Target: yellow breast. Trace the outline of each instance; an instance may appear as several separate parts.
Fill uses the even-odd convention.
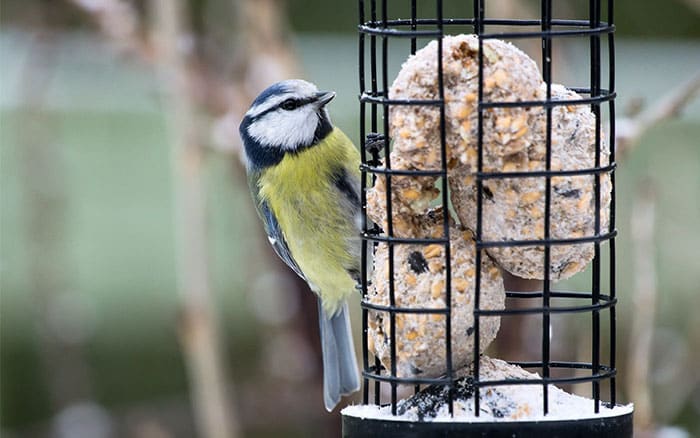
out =
[[[356,249],[359,237],[352,212],[347,211],[347,202],[343,200],[333,181],[334,176],[340,171],[354,172],[359,175],[359,154],[346,135],[336,128],[318,144],[296,154],[289,154],[277,165],[266,170],[260,178],[259,185],[261,199],[267,202],[279,223],[292,256],[304,274],[313,290],[321,296],[327,311],[333,314],[340,304],[354,289],[354,280],[347,274],[347,269],[359,269],[359,254]]]

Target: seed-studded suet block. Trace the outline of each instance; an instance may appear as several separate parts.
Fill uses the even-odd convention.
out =
[[[403,308],[445,309],[447,305],[444,245],[437,244],[425,245],[394,245],[394,274],[395,306]],[[405,313],[399,311],[395,313],[396,371],[398,377],[437,377],[446,373],[446,313],[425,314]],[[453,367],[458,368],[467,365],[473,359],[474,337],[474,322],[473,313],[476,269],[475,264],[475,248],[472,232],[453,223],[450,227],[451,273],[451,338]],[[391,369],[391,320],[388,312],[370,311],[368,318],[368,335],[369,349],[382,363],[387,370]],[[480,305],[481,309],[504,309],[505,295],[502,278],[498,267],[484,253],[482,259]],[[375,253],[372,283],[367,299],[369,303],[385,306],[390,305],[389,284],[389,254],[387,245],[380,245]],[[501,321],[497,316],[480,318],[480,352],[484,351],[496,336]],[[421,219],[422,231],[426,236],[439,237],[443,236],[443,217],[440,209],[432,210]]]
[[[478,168],[478,39],[473,34],[443,37],[442,58],[445,107],[445,130],[448,176],[452,204],[462,224],[473,231],[477,229],[476,204],[477,189],[475,175]],[[482,171],[518,173],[546,170],[546,110],[541,106],[505,108],[488,108],[483,112],[482,142]],[[502,179],[484,179],[482,190],[482,241],[538,240],[545,238],[545,176],[516,176]],[[611,184],[609,174],[600,175],[600,202],[599,229],[595,231],[595,175],[551,176],[549,239],[567,239],[589,237],[605,231],[608,225]],[[410,170],[439,169],[441,165],[440,142],[440,111],[438,107],[426,105],[392,105],[390,112],[391,168]],[[545,101],[547,92],[535,62],[512,44],[497,40],[483,40],[483,102]],[[554,106],[551,117],[550,170],[581,170],[595,167],[596,144],[595,119],[588,105],[570,105]],[[392,176],[391,184],[393,233],[401,237],[420,237],[420,217],[439,195],[435,177]],[[406,61],[389,91],[390,99],[439,100],[437,73],[437,42],[433,41]],[[543,245],[496,247],[487,250],[500,266],[519,277],[543,279],[545,275]],[[565,279],[584,269],[594,256],[593,243],[583,244],[555,245],[551,247],[549,276],[551,280]],[[367,196],[369,217],[386,228],[386,179],[380,176]],[[552,100],[579,100],[580,96],[560,85],[553,84],[550,91]],[[601,137],[600,166],[608,164],[609,150]]]

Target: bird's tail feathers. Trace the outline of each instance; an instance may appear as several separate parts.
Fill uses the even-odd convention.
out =
[[[349,316],[349,309],[346,301],[334,315],[329,315],[324,309],[320,299],[318,300],[319,317],[323,364],[324,394],[324,403],[327,410],[332,411],[339,402],[342,395],[348,395],[360,389],[360,382]]]

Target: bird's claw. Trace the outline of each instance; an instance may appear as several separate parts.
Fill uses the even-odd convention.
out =
[[[373,132],[367,134],[364,146],[366,151],[370,153],[372,158],[368,163],[373,166],[381,165],[380,152],[384,150],[385,147],[386,137],[385,135],[378,133]]]

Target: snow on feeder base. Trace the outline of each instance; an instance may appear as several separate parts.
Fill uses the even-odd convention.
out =
[[[542,408],[543,389],[541,384],[520,385],[499,385],[481,391],[480,416],[474,416],[474,399],[475,389],[473,377],[467,376],[456,379],[452,391],[453,413],[449,413],[448,387],[443,385],[431,385],[410,397],[397,403],[397,415],[392,415],[391,406],[357,405],[347,407],[342,410],[344,437],[373,436],[391,437],[436,436],[444,437],[472,436],[507,437],[541,437],[553,433],[557,436],[576,437],[619,437],[632,436],[632,405],[608,407],[602,405],[595,414],[594,400],[567,393],[553,385],[549,385],[549,412],[544,416]],[[481,361],[482,378],[489,381],[504,380],[539,380],[540,376],[503,361],[483,356]]]

